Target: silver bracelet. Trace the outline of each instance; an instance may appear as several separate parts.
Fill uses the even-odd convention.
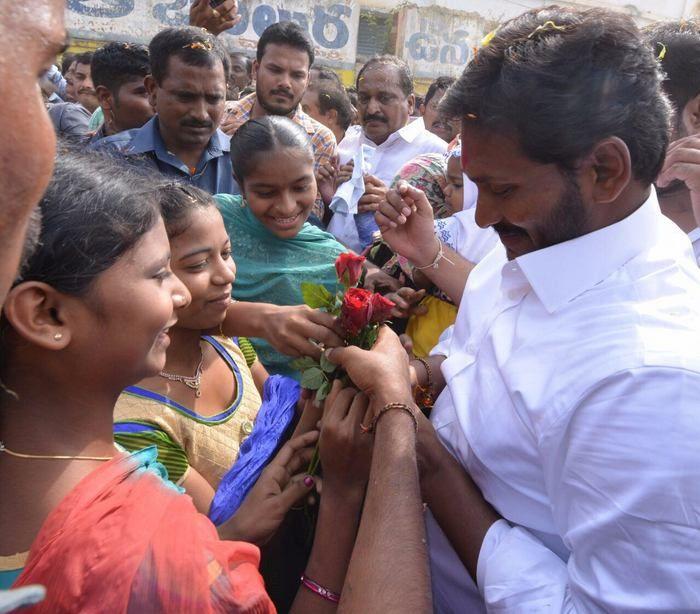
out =
[[[436,237],[438,241],[438,250],[437,254],[434,259],[430,264],[422,266],[418,266],[414,265],[414,269],[419,270],[434,269],[438,268],[440,261],[444,259],[449,263],[454,265],[455,264],[444,255],[444,250],[442,242]]]

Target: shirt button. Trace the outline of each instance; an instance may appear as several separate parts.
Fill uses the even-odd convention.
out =
[[[247,420],[243,422],[241,427],[244,434],[247,436],[251,434],[253,430],[253,424],[251,421]]]

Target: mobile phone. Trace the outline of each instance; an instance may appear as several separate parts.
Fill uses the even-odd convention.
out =
[[[215,8],[222,4],[226,0],[209,0],[209,4],[211,8]]]

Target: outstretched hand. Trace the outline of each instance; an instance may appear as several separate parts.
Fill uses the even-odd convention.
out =
[[[319,436],[319,432],[314,430],[288,440],[264,470],[229,523],[226,533],[231,533],[236,539],[248,541],[257,545],[265,544],[276,532],[290,508],[301,499],[309,494],[315,484],[315,479],[300,471],[308,466],[314,451],[313,447]]]
[[[407,318],[414,315],[424,315],[429,309],[424,305],[420,304],[426,294],[426,289],[417,290],[407,287],[403,287],[396,291],[385,295],[386,298],[394,302],[395,306],[392,312],[392,316],[398,318]]]
[[[193,26],[201,27],[216,35],[233,27],[240,22],[241,17],[238,13],[238,4],[237,0],[226,0],[214,8],[211,7],[209,0],[194,0],[191,6],[189,16],[189,24]]]
[[[296,306],[279,306],[268,320],[266,340],[280,353],[290,356],[310,356],[317,359],[321,356],[322,347],[336,347],[344,344],[335,318],[331,315],[323,311],[311,308],[305,305]]]
[[[380,205],[375,217],[383,238],[393,251],[405,257],[414,264],[420,266],[430,263],[437,250],[437,241],[435,235],[433,210],[424,193],[401,180],[396,188],[387,192],[386,198]]]
[[[336,380],[324,404],[321,433],[319,443],[319,450],[324,479],[324,492],[333,491],[339,493],[354,494],[360,497],[364,496],[370,468],[373,438],[361,430],[360,426],[365,420],[369,405],[368,396],[352,387],[343,389],[340,381]]]

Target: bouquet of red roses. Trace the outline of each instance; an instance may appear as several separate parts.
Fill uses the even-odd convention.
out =
[[[364,257],[348,252],[340,255],[335,262],[335,266],[339,284],[335,294],[331,293],[325,286],[309,282],[303,282],[301,286],[302,297],[307,305],[316,309],[322,309],[337,317],[345,333],[345,344],[358,346],[364,349],[371,349],[377,338],[379,326],[388,320],[395,304],[381,295],[360,287],[364,272]],[[319,361],[309,357],[300,358],[292,362],[292,366],[302,372],[301,384],[303,388],[316,391],[316,403],[320,404],[330,392],[332,382],[337,376],[336,371],[337,367],[322,355]]]

